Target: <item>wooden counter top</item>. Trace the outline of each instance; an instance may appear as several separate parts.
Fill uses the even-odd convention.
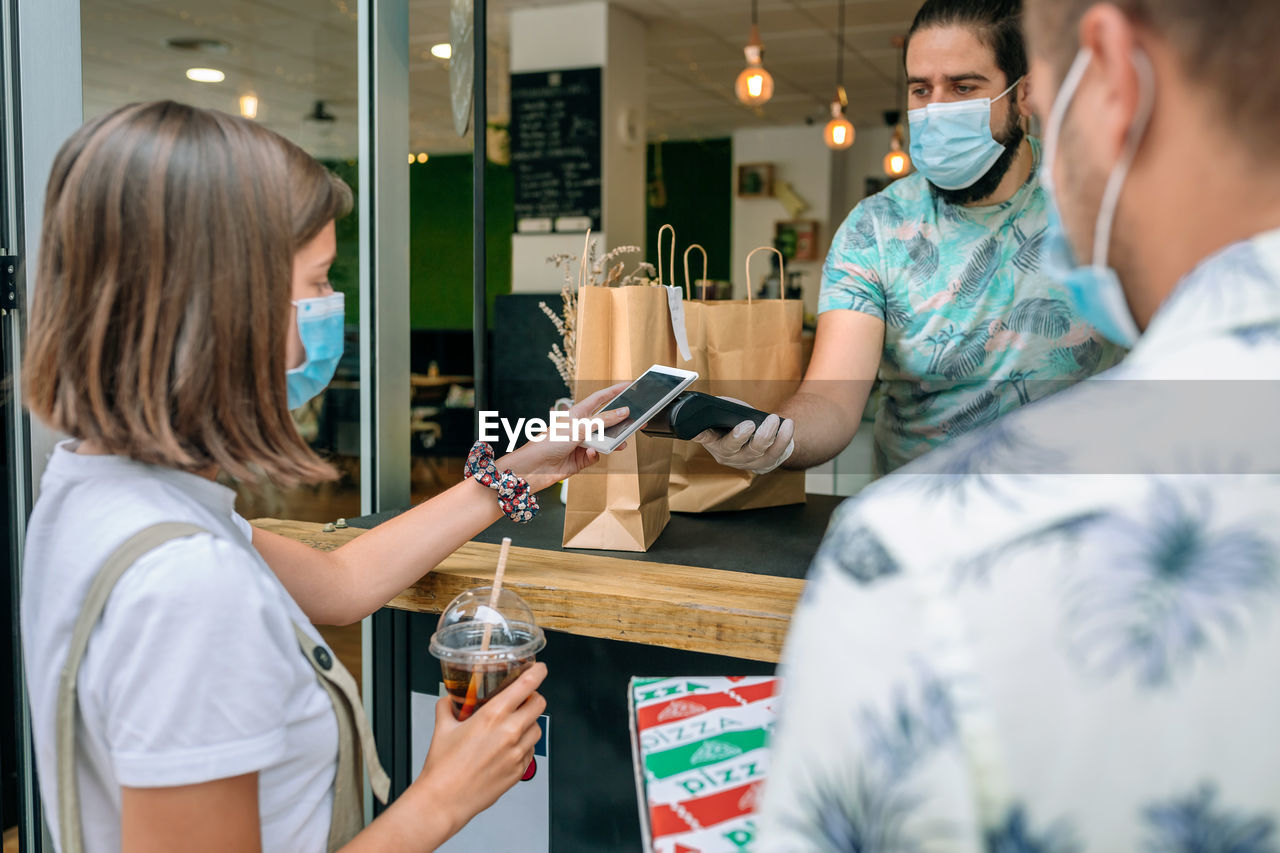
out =
[[[542,627],[579,635],[769,662],[778,661],[792,612],[805,585],[802,580],[611,557],[582,552],[550,551],[512,546],[504,582],[526,599]],[[462,590],[491,583],[499,545],[471,542],[461,547],[438,567],[388,603],[389,608],[438,614]],[[258,518],[253,525],[328,551],[368,531],[351,528],[324,533],[319,523]]]

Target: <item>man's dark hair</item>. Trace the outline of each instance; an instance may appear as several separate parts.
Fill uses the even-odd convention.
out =
[[[915,16],[904,46],[904,65],[911,38],[920,30],[935,27],[966,27],[973,31],[977,39],[992,50],[996,64],[1006,77],[1005,84],[1010,85],[1027,75],[1028,62],[1021,22],[1022,0],[926,0]],[[955,190],[946,190],[929,183],[936,196],[953,205],[966,205],[991,196],[1012,166],[1024,136],[1016,106],[1019,94],[1015,88],[1006,95],[1009,105],[1009,124],[994,138],[1006,147],[1000,158],[983,176],[970,186]]]
[[[1022,0],[926,0],[915,16],[904,46],[904,63],[906,48],[917,31],[931,27],[962,26],[972,29],[981,42],[992,49],[998,68],[1006,75],[1006,86],[1027,74],[1028,64],[1021,22]]]

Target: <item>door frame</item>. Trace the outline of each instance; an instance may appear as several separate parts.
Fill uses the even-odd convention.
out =
[[[358,0],[358,73],[361,374],[361,507],[365,513],[409,505],[409,394],[408,171],[409,81],[408,0]],[[22,258],[17,277],[18,309],[0,320],[15,346],[6,348],[8,376],[20,375],[27,300],[34,285],[35,250],[39,243],[45,185],[58,147],[83,121],[80,0],[0,0],[0,158],[12,167],[0,173],[5,214],[0,221],[0,245]],[[5,581],[14,603],[7,628],[17,637],[24,532],[48,455],[59,436],[25,414],[19,383],[12,384],[12,415],[4,426],[10,436],[12,516],[9,568]],[[28,709],[19,653],[15,670],[19,756],[20,844],[24,853],[50,850],[37,788]],[[373,717],[372,618],[363,625],[365,668],[365,704]]]

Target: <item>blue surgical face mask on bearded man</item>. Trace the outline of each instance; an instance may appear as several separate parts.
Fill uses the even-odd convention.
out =
[[[1006,150],[1006,145],[995,140],[991,132],[991,105],[1006,96],[1021,82],[1020,78],[994,99],[986,98],[932,104],[908,112],[910,131],[910,154],[914,167],[937,187],[946,190],[959,190],[973,185],[991,169]]]

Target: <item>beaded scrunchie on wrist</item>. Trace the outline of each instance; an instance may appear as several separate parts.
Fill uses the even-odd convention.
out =
[[[499,507],[506,516],[518,523],[525,523],[533,519],[540,507],[527,482],[509,470],[499,473],[494,460],[494,452],[491,446],[484,442],[476,442],[468,455],[464,470],[464,478],[474,478],[478,483],[498,491]]]

